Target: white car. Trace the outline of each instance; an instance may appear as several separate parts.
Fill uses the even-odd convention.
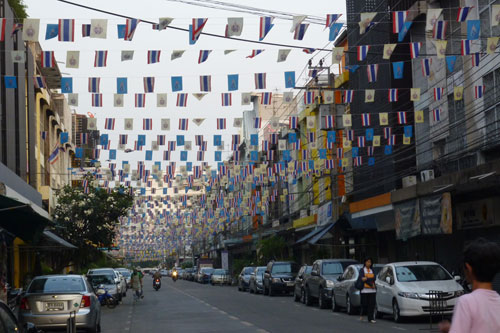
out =
[[[438,291],[442,293],[441,299],[443,303],[444,314],[452,314],[457,298],[464,294],[464,290],[457,282],[455,278],[451,276],[449,272],[440,265],[434,262],[419,261],[405,262],[391,263],[384,266],[376,278],[377,295],[376,293],[376,313],[379,318],[384,313],[393,315],[395,321],[400,322],[402,317],[419,316],[429,315],[431,309],[430,304],[430,291]]]

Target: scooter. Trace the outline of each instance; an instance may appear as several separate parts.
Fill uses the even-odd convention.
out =
[[[178,274],[177,271],[173,271],[172,274],[172,279],[175,283],[176,282],[178,278]]]
[[[108,290],[104,288],[104,285],[100,285],[96,291],[96,295],[98,296],[98,301],[99,301],[101,305],[107,305],[107,307],[111,309],[116,307],[118,303],[118,301],[110,294],[109,294]]]
[[[159,278],[155,278],[157,279],[154,279],[153,283],[153,287],[157,292],[160,289],[161,285],[161,280]]]

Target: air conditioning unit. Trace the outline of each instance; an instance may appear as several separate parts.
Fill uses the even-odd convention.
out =
[[[402,179],[402,183],[403,187],[404,188],[416,185],[417,183],[417,177],[415,176],[407,176]]]
[[[425,170],[421,171],[420,175],[421,177],[421,182],[425,182],[434,179],[434,170],[430,169],[429,170]]]

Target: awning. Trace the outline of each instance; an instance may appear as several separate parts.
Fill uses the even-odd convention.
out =
[[[38,213],[32,208],[30,204],[23,203],[8,197],[0,195],[0,226],[11,233],[25,241],[33,241],[38,239],[42,234],[45,228],[51,221]]]
[[[54,242],[64,247],[71,249],[75,249],[79,248],[77,247],[60,237],[48,230],[42,231],[45,238],[52,242]]]
[[[318,228],[313,230],[304,236],[299,239],[295,244],[298,244],[303,242],[313,237],[317,234],[322,231],[323,228]]]
[[[321,229],[319,233],[318,233],[314,236],[307,242],[310,244],[317,244],[315,243],[324,237],[326,233],[327,233],[335,226],[335,222],[334,222],[325,226]]]

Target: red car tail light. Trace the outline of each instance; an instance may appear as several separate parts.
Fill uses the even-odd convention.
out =
[[[90,296],[86,295],[84,295],[83,297],[82,295],[81,305],[80,303],[80,308],[84,308],[92,306],[91,305],[91,300]]]
[[[23,310],[30,310],[29,303],[28,304],[28,299],[25,297],[23,297],[20,302],[20,309]]]

